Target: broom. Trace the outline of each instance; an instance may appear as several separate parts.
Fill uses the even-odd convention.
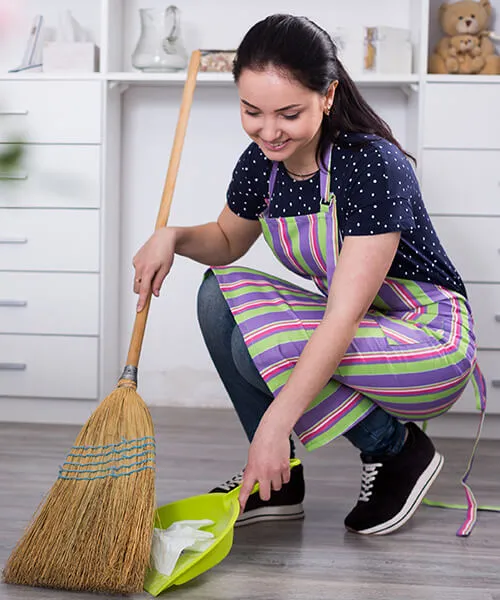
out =
[[[151,298],[150,294],[143,310],[136,315],[126,366],[115,390],[102,401],[82,429],[43,505],[36,512],[31,523],[8,559],[3,575],[6,583],[64,589],[125,594],[141,591],[150,554],[155,508],[155,448],[153,423],[148,408],[137,392],[137,369]],[[169,213],[200,61],[200,51],[193,51],[191,58],[161,202],[155,229],[165,226]]]

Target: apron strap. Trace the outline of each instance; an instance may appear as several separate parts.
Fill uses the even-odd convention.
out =
[[[471,380],[474,388],[478,410],[480,410],[480,418],[477,431],[472,450],[466,469],[461,481],[465,491],[466,499],[466,504],[455,504],[429,500],[424,497],[423,504],[434,507],[443,508],[466,510],[467,512],[465,520],[455,534],[459,537],[468,537],[472,531],[477,520],[477,510],[481,511],[500,512],[500,506],[494,506],[478,505],[472,490],[467,482],[469,476],[471,472],[480,438],[486,414],[486,385],[484,377],[476,361],[473,370]],[[427,427],[427,420],[423,425],[424,432]]]
[[[274,161],[272,164],[268,187],[268,196],[265,200],[268,209],[272,197],[277,176],[278,168],[278,162]]]

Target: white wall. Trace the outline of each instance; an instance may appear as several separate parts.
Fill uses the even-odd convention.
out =
[[[182,88],[131,87],[124,95],[122,132],[124,151],[122,181],[121,317],[122,323],[121,354],[125,357],[134,315],[136,298],[131,291],[133,275],[131,260],[136,251],[152,232],[168,163]],[[196,317],[196,293],[205,268],[184,258],[177,258],[172,272],[165,284],[160,299],[153,299],[139,372],[141,394],[150,405],[199,405],[224,406],[229,402],[212,365],[198,328]],[[236,87],[200,87],[196,90],[169,224],[188,225],[214,220],[224,205],[226,189],[238,157],[250,141],[241,129]],[[398,89],[368,90],[366,97],[394,129],[395,133],[404,145],[406,96]],[[291,277],[276,261],[260,239],[256,247],[238,263]],[[296,278],[301,285],[308,284]]]

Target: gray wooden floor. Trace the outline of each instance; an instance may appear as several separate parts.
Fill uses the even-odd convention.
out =
[[[454,535],[464,513],[458,511],[421,507],[407,526],[395,534],[382,537],[363,537],[344,531],[343,520],[358,496],[360,467],[357,452],[343,439],[312,453],[299,452],[306,466],[306,521],[277,524],[258,524],[236,530],[234,546],[230,554],[220,565],[192,582],[163,595],[167,598],[217,600],[359,600],[500,600],[500,514],[483,513],[470,539],[459,539]],[[158,447],[157,491],[159,504],[205,491],[240,470],[246,457],[246,443],[234,414],[226,410],[186,409],[154,409],[153,413]],[[0,562],[2,566],[43,495],[55,481],[58,466],[73,443],[79,427],[0,424]],[[446,456],[445,467],[430,497],[462,502],[463,495],[459,481],[470,447],[470,441],[437,440],[436,444]],[[483,441],[471,481],[480,503],[500,504],[500,442]],[[89,595],[0,585],[0,600],[81,600]],[[133,598],[147,598],[146,593]]]

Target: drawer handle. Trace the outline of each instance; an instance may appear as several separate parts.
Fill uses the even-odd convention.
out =
[[[0,299],[0,307],[26,307],[27,305],[27,301],[23,300],[4,300]]]
[[[26,370],[27,366],[25,363],[0,363],[0,371],[22,371]]]
[[[0,180],[26,180],[28,179],[28,175],[27,173],[11,174],[4,174],[0,173]]]
[[[28,243],[28,238],[0,238],[0,244],[24,244]]]
[[[29,112],[26,108],[25,110],[8,110],[0,111],[0,115],[5,116],[24,116],[29,114]]]
[[[500,388],[500,379],[495,379],[491,381],[491,384],[493,388]]]

